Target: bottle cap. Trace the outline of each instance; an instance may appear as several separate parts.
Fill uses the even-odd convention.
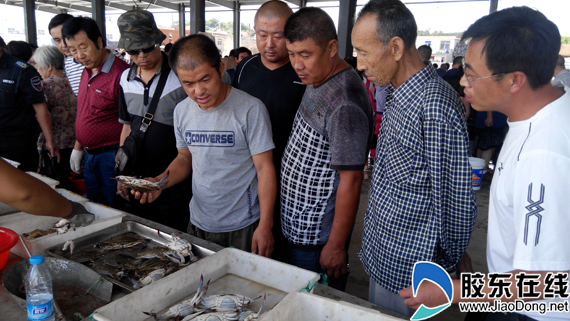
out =
[[[40,264],[44,262],[44,257],[41,255],[37,255],[30,257],[30,259],[29,260],[31,265],[36,265]]]

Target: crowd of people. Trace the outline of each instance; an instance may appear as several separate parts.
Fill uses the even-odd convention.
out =
[[[367,161],[373,168],[359,256],[370,278],[369,301],[410,317],[421,304],[432,307],[446,303],[443,291],[432,283],[424,282],[416,293],[410,288],[414,264],[423,261],[438,263],[454,280],[453,304],[461,301],[459,273],[471,271],[467,250],[477,213],[469,156],[476,154],[491,159],[489,150],[501,146],[491,188],[487,249],[489,272],[537,272],[543,281],[548,273],[570,271],[565,193],[570,171],[570,97],[564,88],[570,78],[559,58],[560,35],[556,26],[538,11],[523,6],[505,9],[479,19],[462,35],[462,43],[451,64],[432,66],[430,46],[416,47],[417,27],[411,11],[399,0],[370,0],[357,15],[351,37],[358,59],[340,57],[335,22],[320,8],[306,7],[295,12],[281,0],[265,2],[254,15],[258,55],[239,47],[224,59],[210,36],[200,33],[181,38],[163,53],[160,48],[166,37],[157,27],[152,13],[140,9],[122,13],[117,23],[121,34],[118,45],[131,56],[130,66],[105,47],[95,20],[59,13],[48,25],[56,46],[38,48],[25,60],[17,59],[1,41],[0,74],[3,78],[0,105],[0,156],[20,162],[20,169],[37,171],[39,161],[58,179],[83,168],[87,197],[227,247],[231,246],[327,275],[329,285],[344,291],[348,274],[348,254]],[[112,178],[119,174],[167,182],[160,190],[142,193],[126,189]],[[481,320],[544,320],[568,318],[569,314],[511,313],[486,313]],[[473,117],[487,148],[472,149],[468,119]],[[23,204],[12,188],[2,182],[0,201]],[[0,180],[7,183],[19,176],[0,159]],[[25,205],[31,213],[50,215],[50,210],[34,203]],[[509,300],[530,300],[515,289],[514,275]],[[18,184],[16,190],[33,188],[31,184]],[[531,299],[560,300],[541,296]],[[507,119],[509,132],[503,140]]]

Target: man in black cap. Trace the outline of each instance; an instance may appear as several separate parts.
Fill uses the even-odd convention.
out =
[[[128,136],[141,137],[141,129],[145,131],[142,141],[137,147],[134,163],[129,165],[123,174],[146,177],[154,177],[163,172],[177,155],[177,151],[173,123],[173,112],[176,105],[187,97],[177,77],[168,64],[168,57],[160,49],[160,45],[166,37],[157,27],[152,13],[141,10],[132,10],[121,15],[118,20],[118,25],[121,35],[118,46],[125,49],[132,59],[131,68],[124,71],[120,81],[119,121],[123,124],[120,143],[123,147]],[[121,196],[128,200],[127,210],[134,214],[180,230],[185,230],[189,222],[189,204],[191,196],[191,176],[183,182],[164,191],[159,199],[152,203],[141,204],[130,195],[130,190],[122,191]],[[152,112],[153,99],[158,93],[160,100],[156,102],[156,110]],[[164,73],[165,83],[159,80]],[[120,182],[118,188],[122,188]]]

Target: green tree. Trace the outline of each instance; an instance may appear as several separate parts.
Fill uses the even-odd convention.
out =
[[[217,19],[213,18],[212,18],[206,21],[206,29],[209,30],[215,30],[219,28],[219,21]]]
[[[562,36],[561,39],[561,43],[564,44],[570,44],[570,36]]]

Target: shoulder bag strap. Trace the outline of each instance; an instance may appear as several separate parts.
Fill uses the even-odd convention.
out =
[[[147,112],[143,118],[140,127],[137,131],[139,132],[138,134],[142,140],[146,131],[150,125],[154,116],[158,103],[166,83],[168,77],[170,73],[170,69],[168,64],[163,64],[160,77],[152,99]]]

